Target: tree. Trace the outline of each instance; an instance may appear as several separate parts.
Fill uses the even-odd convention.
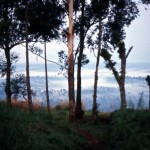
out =
[[[10,70],[11,70],[10,86],[11,98],[12,96],[16,98],[18,95],[19,94],[23,96],[25,98],[23,99],[27,99],[25,97],[27,94],[26,83],[26,79],[24,74],[15,74],[16,67],[13,65],[12,64]],[[2,77],[6,76],[7,72],[7,65],[5,57],[2,54],[0,57],[0,73],[1,77]],[[12,63],[13,64],[17,62],[19,58],[18,54],[17,54],[13,52],[14,53],[10,53],[11,58],[10,56],[11,65]],[[6,83],[3,83],[4,87],[5,90],[6,88]]]
[[[2,53],[0,57],[0,73],[1,77],[2,77],[6,76],[7,72],[7,64],[6,59],[3,53]],[[16,53],[12,52],[11,54],[10,52],[10,60],[11,64],[12,64],[16,63],[19,59],[19,55]],[[13,65],[11,65],[10,71],[10,75],[13,75],[15,71],[16,67]]]
[[[106,64],[106,67],[110,69],[112,71],[115,78],[119,86],[120,91],[121,105],[121,109],[126,109],[127,104],[126,103],[125,83],[125,79],[126,69],[126,64],[128,56],[131,51],[133,47],[130,47],[130,48],[127,53],[126,50],[125,45],[123,41],[120,41],[118,51],[116,52],[118,52],[121,63],[120,63],[121,65],[120,72],[118,71],[117,70],[115,66],[116,64],[116,62],[111,59],[112,55],[107,51],[109,50],[103,49],[102,48],[101,55],[104,59]]]
[[[45,73],[46,87],[46,91],[47,105],[47,111],[50,112],[50,105],[49,94],[48,85],[48,81],[47,68],[47,59],[46,46],[46,42],[44,42],[44,46],[45,56]]]
[[[19,4],[19,0],[14,1],[8,0],[6,1],[0,0],[0,49],[4,50],[5,54],[6,62],[6,86],[5,90],[6,94],[7,104],[9,106],[11,106],[11,93],[10,84],[11,68],[12,62],[11,64],[11,59],[10,50],[17,45],[18,45],[22,42],[24,42],[24,39],[25,37],[22,31],[24,31],[24,29],[21,22],[18,22],[16,16],[14,15],[16,9]]]
[[[85,0],[81,0],[81,18],[79,26],[80,26],[79,36],[80,40],[79,53],[77,67],[77,90],[76,105],[76,112],[75,110],[76,116],[77,118],[81,118],[83,117],[83,113],[81,99],[81,63],[84,47],[84,37],[85,39],[84,32],[85,34],[84,29],[84,23],[85,7]]]
[[[146,78],[147,83],[149,87],[149,111],[150,109],[150,77],[149,74]]]
[[[98,46],[97,54],[95,71],[94,82],[94,87],[93,100],[92,115],[95,116],[97,115],[98,104],[97,103],[97,92],[98,78],[98,74],[100,59],[101,49],[102,45],[102,41],[103,31],[102,33],[103,25],[103,20],[106,19],[107,14],[108,16],[109,1],[103,1],[103,0],[101,1],[93,0],[91,4],[92,6],[93,13],[98,20],[97,31],[98,29],[97,41],[94,42],[94,44],[98,45],[97,48]],[[91,43],[91,38],[89,38],[88,44],[93,46],[93,43]]]
[[[69,98],[69,119],[72,121],[74,117],[74,109],[75,103],[74,88],[74,63],[73,48],[73,0],[69,0],[68,2],[69,10],[69,26],[68,41],[68,82]]]
[[[94,48],[96,44],[99,50],[99,45],[100,43],[101,42],[101,49],[107,49],[109,54],[109,51],[114,51],[118,46],[119,41],[124,39],[125,37],[125,32],[124,28],[125,26],[129,26],[133,20],[137,17],[139,11],[135,3],[130,0],[124,1],[101,1],[93,0],[92,3],[93,13],[99,21],[101,17],[101,21],[102,30],[101,34],[101,38],[98,37],[100,36],[97,36],[97,38],[93,43],[92,38],[91,36],[89,39],[88,43],[94,50]],[[94,114],[94,108],[96,108],[96,100],[97,84],[98,76],[97,72],[98,72],[99,55],[97,55],[96,69],[95,74],[94,92],[93,99],[93,116]],[[99,30],[98,27],[99,27],[97,24],[97,27],[93,29],[95,30]],[[98,39],[102,39],[101,40],[99,43],[98,40]]]
[[[45,58],[46,56],[46,44],[47,40],[48,42],[59,37],[59,27],[62,25],[63,21],[62,22],[63,14],[64,10],[62,6],[60,6],[59,1],[55,1],[43,0],[45,1],[39,0],[34,0],[32,1],[28,1],[28,14],[27,14],[25,19],[24,15],[25,9],[27,7],[23,7],[24,5],[25,5],[23,1],[20,5],[23,6],[18,8],[16,12],[18,19],[19,20],[27,25],[26,21],[28,21],[28,42],[33,42],[34,39],[36,43],[37,42],[40,41],[40,42],[44,42]],[[45,59],[45,67],[46,83],[46,87],[47,103],[47,107],[49,111],[49,98],[48,89],[47,70],[47,59]],[[29,74],[28,72],[27,76],[28,86],[29,84]],[[29,93],[29,99],[31,99],[32,98]],[[29,67],[29,64],[26,65]],[[28,94],[30,91],[29,89]],[[28,53],[27,50],[26,53]]]
[[[27,100],[26,97],[27,93],[26,78],[24,74],[15,74],[11,79],[11,85],[10,83],[11,87],[11,91],[12,95],[16,100],[18,96],[18,95],[22,95],[25,100]],[[33,95],[33,90],[32,93]]]
[[[26,10],[25,13],[26,11],[25,15],[26,21],[25,19],[26,31],[26,80],[27,88],[28,102],[28,107],[31,112],[33,108],[32,100],[31,89],[30,80],[29,65],[29,57],[28,44],[29,40],[28,42],[28,22],[29,24],[28,19],[28,0],[26,0],[26,5],[25,6]]]
[[[82,72],[81,67],[84,65],[82,64],[87,64],[89,61],[84,53],[85,43],[86,38],[88,34],[88,32],[93,25],[94,25],[96,21],[94,16],[93,16],[91,12],[91,8],[90,4],[88,4],[86,0],[82,0],[80,1],[76,1],[76,8],[78,8],[77,11],[81,14],[79,15],[75,15],[79,17],[78,18],[76,17],[75,21],[75,25],[74,30],[77,37],[78,35],[79,39],[79,43],[75,52],[75,58],[77,58],[77,87],[76,102],[76,106],[75,110],[76,118],[82,118],[84,114],[84,111],[82,110],[81,93],[81,84],[82,86],[81,73]]]

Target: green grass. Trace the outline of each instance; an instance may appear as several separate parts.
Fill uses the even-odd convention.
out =
[[[88,150],[89,146],[89,142],[87,137],[82,133],[88,133],[99,141],[104,144],[104,148],[110,150],[134,150],[132,149],[141,150],[150,150],[150,112],[145,110],[134,110],[130,109],[121,111],[116,111],[111,114],[109,113],[99,113],[99,117],[94,119],[91,116],[91,111],[85,112],[85,116],[82,120],[76,121],[71,124],[68,120],[68,111],[65,109],[54,110],[50,113],[44,110],[42,111],[34,111],[30,113],[27,111],[18,109],[20,108],[8,108],[5,103],[0,103],[0,150],[29,150],[27,149],[34,150]]]
[[[108,144],[108,149],[115,150],[149,150],[150,148],[150,112],[146,110],[136,110],[128,109],[130,110],[116,111],[112,114],[112,116],[111,121],[109,129],[109,135],[107,141],[108,141],[107,146]]]
[[[57,115],[54,115],[54,117],[50,114],[45,111],[35,111],[31,113],[14,108],[10,109],[4,104],[0,104],[0,150],[32,150],[79,150],[86,149],[88,144],[87,143],[86,139],[81,136],[77,132],[72,126],[66,119],[57,119]]]

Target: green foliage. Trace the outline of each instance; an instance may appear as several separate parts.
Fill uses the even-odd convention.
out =
[[[14,108],[10,109],[11,108],[7,108],[5,104],[0,103],[0,149],[3,150],[21,150],[19,149],[26,150],[47,150],[45,149],[54,150],[78,150],[87,149],[86,145],[88,145],[84,138],[80,136],[74,128],[72,128],[70,124],[65,120],[60,120],[56,119],[50,114],[45,111],[39,111],[33,112],[31,113]]]
[[[87,65],[90,61],[87,57],[87,55],[83,54],[82,55],[81,66]]]
[[[119,46],[119,48],[117,52],[118,52],[119,56],[119,57],[121,60],[125,58],[124,57],[126,54],[125,43],[122,41],[120,41],[119,44],[118,48]]]
[[[110,124],[109,133],[107,141],[108,141],[107,145],[108,145],[107,149],[110,150],[131,150],[135,149],[140,150],[146,150],[150,149],[150,145],[149,141],[150,137],[150,115],[149,111],[142,111],[130,109],[126,110],[118,111],[115,111],[112,115],[111,122]]]
[[[28,1],[28,23],[29,21],[28,31],[29,35],[32,35],[31,39],[32,38],[37,39],[41,38],[45,41],[50,41],[59,37],[59,31],[58,33],[59,28],[63,23],[64,11],[63,7],[60,5],[58,0],[54,1],[44,0],[46,1],[37,0],[35,1]],[[25,15],[26,3],[25,5],[24,1],[21,1],[15,12],[15,14],[18,20],[24,23],[25,23]]]
[[[7,69],[7,64],[4,54],[2,53],[0,57],[0,73],[1,77],[4,77],[6,74],[6,70],[7,72],[6,67]],[[11,66],[10,70],[11,72],[11,76],[13,74],[15,70],[15,66],[11,64],[18,62],[17,61],[19,60],[19,57],[17,53],[13,52],[10,54],[10,60]]]
[[[109,50],[103,49],[101,51],[101,55],[104,59],[106,61],[110,60],[112,55],[107,51]]]
[[[105,18],[108,13],[109,5],[109,0],[105,1],[105,0],[98,1],[100,0],[93,0],[92,2],[91,0],[92,10],[94,15],[98,18],[101,18],[99,17],[104,18]]]

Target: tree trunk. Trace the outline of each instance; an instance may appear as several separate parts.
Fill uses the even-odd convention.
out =
[[[150,109],[150,85],[149,87],[149,111]]]
[[[78,63],[77,68],[78,66],[77,71],[77,91],[76,104],[75,115],[76,113],[76,118],[81,119],[83,116],[82,106],[81,99],[81,65],[80,67],[81,63],[81,52],[80,55],[78,58]]]
[[[126,51],[124,42],[122,43],[120,43],[119,49],[120,53],[121,63],[121,77],[119,81],[120,81],[120,85],[118,86],[120,86],[120,90],[121,102],[121,109],[126,109],[126,98],[125,85],[125,81],[126,67]]]
[[[102,25],[100,20],[99,25],[99,30],[98,45],[97,59],[96,62],[95,74],[94,83],[94,88],[93,101],[92,116],[98,115],[97,114],[97,112],[96,112],[98,108],[96,107],[98,107],[97,104],[97,91],[98,77],[98,71],[100,59],[101,47],[101,41],[102,29]]]
[[[26,79],[27,89],[28,103],[28,107],[31,112],[33,109],[32,99],[31,92],[32,94],[31,90],[30,81],[29,66],[29,60],[28,45],[28,0],[26,0],[26,17],[25,15],[26,19]]]
[[[82,58],[84,46],[84,12],[85,0],[82,0],[81,3],[82,4],[81,11],[81,15],[80,30],[80,46],[78,59],[77,70],[77,90],[76,105],[76,111],[75,109],[76,118],[81,119],[83,117],[84,113],[82,109],[81,96],[81,74]]]
[[[126,101],[126,96],[125,91],[125,87],[124,83],[121,83],[119,86],[120,91],[121,105],[121,109],[126,109],[126,104],[127,106]]]
[[[73,49],[73,0],[70,0],[68,1],[69,5],[68,3],[69,7],[69,27],[68,42],[68,84],[69,100],[69,120],[72,121],[73,121],[74,117],[74,109],[75,105],[74,90],[74,64]]]
[[[7,63],[6,66],[7,64],[6,68],[7,66],[6,71],[6,85],[5,89],[7,102],[7,104],[10,108],[12,106],[11,103],[11,88],[9,87],[11,87],[10,83],[11,69],[10,54],[10,50],[8,49],[5,50],[5,55]]]
[[[50,108],[49,95],[48,85],[48,81],[47,68],[47,60],[46,47],[46,42],[44,42],[45,58],[45,72],[46,86],[46,92],[47,106],[47,111],[50,112]]]
[[[6,85],[5,90],[6,94],[7,104],[10,108],[11,106],[11,87],[10,83],[11,69],[10,51],[9,44],[9,26],[5,26],[4,34],[5,44],[4,42],[5,47],[4,52],[5,50],[5,56],[7,65],[6,63]],[[8,23],[9,21],[9,16],[8,18],[9,12],[9,8],[8,3],[6,3],[4,17],[4,22]]]

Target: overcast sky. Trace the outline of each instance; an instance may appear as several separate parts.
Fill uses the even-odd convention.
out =
[[[126,29],[126,32],[127,36],[125,41],[126,43],[126,47],[128,47],[128,48],[133,45],[133,50],[130,55],[129,57],[129,61],[132,61],[137,62],[135,61],[142,62],[150,62],[150,6],[146,8],[149,8],[146,11],[144,6],[140,6],[140,16],[132,22],[131,26],[128,26],[130,27]]]
[[[149,62],[150,64],[150,6],[148,7],[146,7],[147,9],[146,11],[144,6],[141,6],[140,4],[140,16],[134,20],[128,28],[126,28],[126,41],[125,39],[126,48],[129,49],[132,45],[133,47],[133,49],[128,58],[128,62]],[[59,50],[63,50],[66,49],[67,51],[67,47],[68,46],[57,43],[54,42],[47,45],[47,55],[48,59],[56,61],[58,61],[58,57],[57,59],[58,54],[57,54]],[[25,63],[25,48],[23,48],[20,46],[19,46],[14,49],[18,52],[19,49],[20,53],[20,58],[19,63]],[[30,54],[30,63],[44,63],[44,61],[39,58],[38,58],[32,54]],[[92,59],[89,61],[95,61],[95,60],[91,53],[89,53],[89,59]],[[43,45],[38,45],[42,48],[45,46]],[[114,56],[117,57],[117,56],[118,55]]]

